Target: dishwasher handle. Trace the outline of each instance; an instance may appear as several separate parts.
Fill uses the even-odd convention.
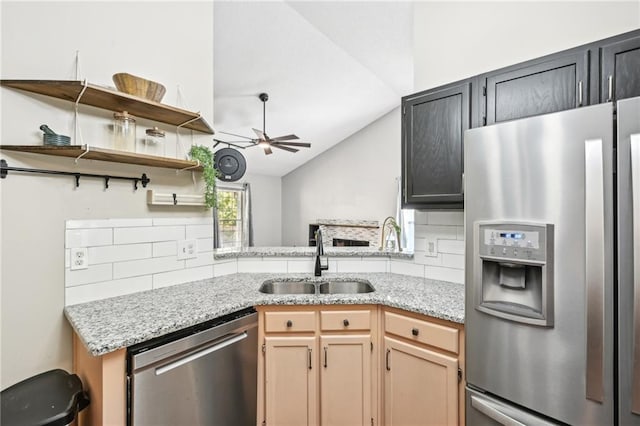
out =
[[[238,342],[248,337],[248,333],[245,331],[214,345],[172,362],[161,367],[156,368],[155,373],[158,376],[200,358]]]

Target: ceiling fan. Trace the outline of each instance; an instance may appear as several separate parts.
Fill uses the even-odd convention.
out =
[[[226,141],[215,139],[214,149],[219,144],[224,144],[243,149],[247,147],[236,144],[249,144],[249,146],[258,146],[262,147],[266,155],[272,154],[272,148],[276,148],[295,153],[300,150],[292,147],[301,147],[310,148],[311,144],[302,142],[290,142],[290,141],[299,139],[295,134],[291,134],[272,138],[266,134],[266,103],[269,98],[268,93],[260,93],[258,97],[263,102],[263,129],[259,130],[255,128],[251,128],[256,134],[258,138],[252,138],[227,132],[219,131],[220,133],[246,139],[239,141]]]

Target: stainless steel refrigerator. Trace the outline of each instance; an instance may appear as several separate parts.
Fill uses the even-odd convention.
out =
[[[608,103],[512,121],[466,131],[464,144],[465,170],[466,364],[466,423],[470,426],[559,424],[584,425],[640,425],[640,97]]]

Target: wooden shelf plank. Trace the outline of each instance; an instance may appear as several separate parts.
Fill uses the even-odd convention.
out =
[[[154,156],[136,153],[92,147],[85,145],[53,146],[27,145],[0,145],[1,150],[15,151],[22,152],[65,157],[77,158],[85,152],[88,147],[88,152],[82,156],[82,159],[98,160],[102,161],[142,165],[154,167],[160,167],[174,169],[187,169],[197,171],[202,171],[202,166],[197,166],[197,162],[193,161]]]
[[[127,111],[134,116],[177,126],[184,124],[184,128],[190,129],[209,134],[214,134],[214,131],[199,113],[192,112],[167,105],[151,101],[114,90],[91,84],[85,84],[81,81],[65,80],[0,80],[0,85],[74,102],[78,99],[82,92],[79,103],[117,112]]]

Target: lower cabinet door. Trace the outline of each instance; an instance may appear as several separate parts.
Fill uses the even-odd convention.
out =
[[[458,425],[458,359],[449,356],[391,338],[385,336],[385,359],[384,392],[385,424],[389,426],[434,425]]]
[[[320,336],[320,343],[320,377],[321,393],[320,404],[321,410],[320,417],[322,426],[345,426],[370,425],[372,417],[371,348],[371,335],[348,335],[346,336]]]
[[[316,425],[318,417],[317,406],[317,354],[315,337],[265,337],[265,412],[267,425],[289,426]]]

